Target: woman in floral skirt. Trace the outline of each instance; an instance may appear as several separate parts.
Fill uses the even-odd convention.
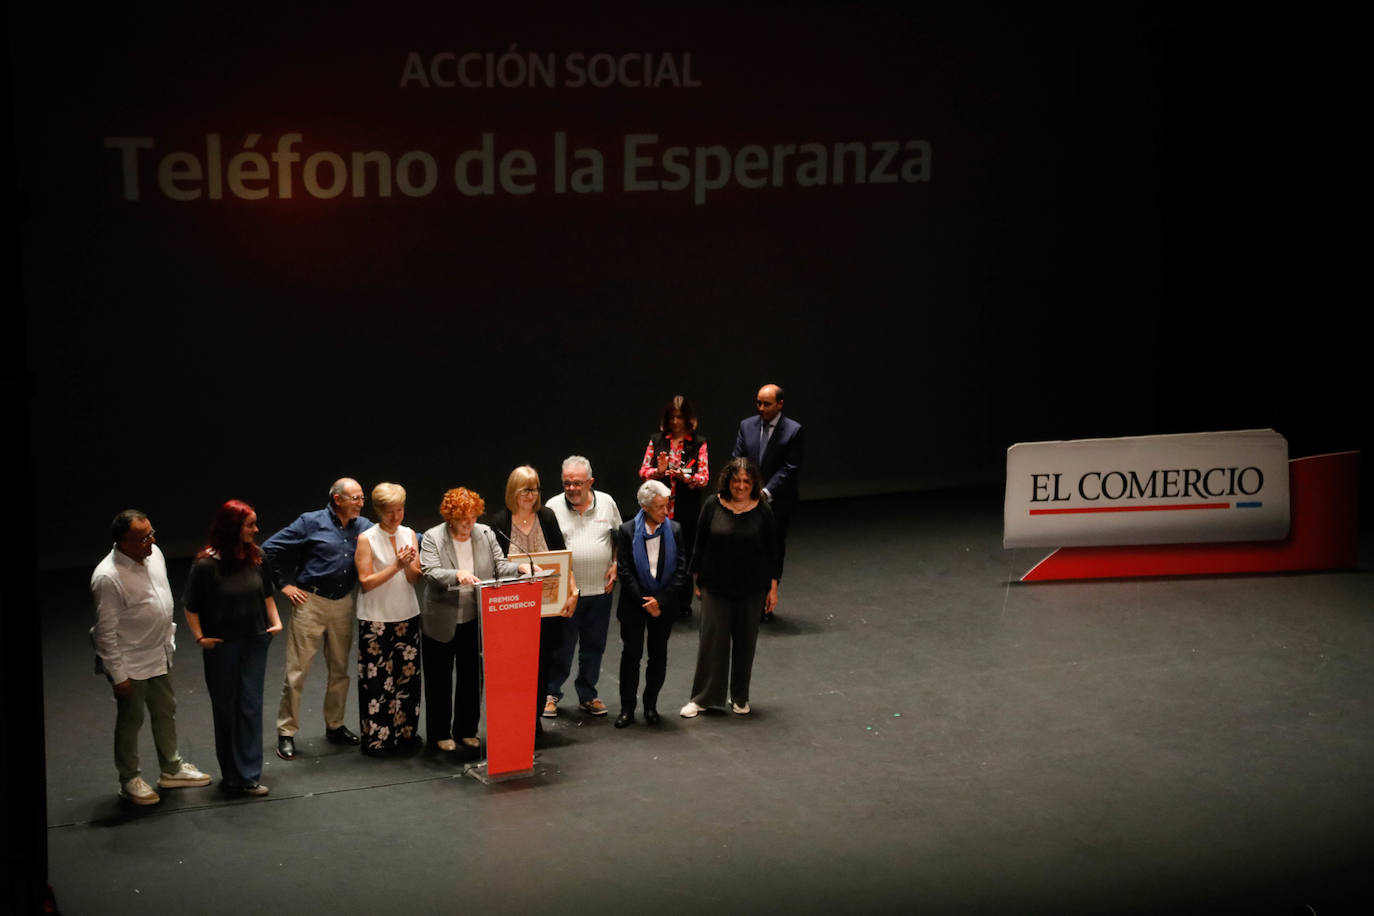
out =
[[[415,532],[404,525],[406,491],[399,484],[381,483],[372,490],[372,503],[379,522],[358,538],[355,560],[361,591],[357,601],[359,660],[358,678],[361,752],[370,756],[412,752],[419,748],[418,715],[421,694],[420,649],[420,610],[414,586],[421,574]]]

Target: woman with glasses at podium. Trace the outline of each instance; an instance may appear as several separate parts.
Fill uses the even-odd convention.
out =
[[[542,504],[539,475],[528,465],[515,468],[508,477],[505,494],[505,508],[496,511],[491,517],[491,525],[506,556],[518,559],[523,555],[545,551],[567,549],[561,529],[553,512]],[[542,617],[539,642],[538,681],[534,688],[534,703],[537,731],[540,727],[538,721],[543,709],[550,665],[562,642],[562,617],[570,617],[575,610],[578,592],[572,572],[569,567],[569,596],[559,616]]]
[[[438,511],[445,522],[426,531],[420,545],[420,566],[426,585],[421,617],[426,719],[429,746],[449,754],[461,744],[466,755],[476,757],[481,746],[476,731],[480,714],[478,583],[483,580],[520,575],[522,568],[505,558],[491,529],[475,521],[486,509],[481,495],[462,487],[445,492]]]
[[[746,457],[732,458],[720,475],[716,496],[707,500],[699,520],[696,547],[690,564],[701,600],[701,621],[698,657],[690,701],[681,709],[681,717],[694,718],[709,707],[724,705],[728,688],[732,712],[741,715],[750,713],[749,690],[761,611],[771,611],[776,604],[778,578],[775,523],[771,509],[762,499],[759,469]]]

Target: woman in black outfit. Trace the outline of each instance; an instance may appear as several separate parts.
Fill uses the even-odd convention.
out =
[[[777,603],[777,570],[775,522],[771,510],[761,498],[761,482],[757,467],[745,457],[731,459],[720,476],[717,495],[707,500],[700,517],[691,565],[701,600],[701,620],[699,652],[690,701],[680,710],[683,718],[693,718],[709,707],[725,704],[727,685],[733,713],[749,714],[749,689],[761,610],[770,612]]]
[[[271,637],[283,629],[269,582],[262,574],[262,554],[254,539],[258,531],[256,511],[246,503],[231,499],[218,510],[209,534],[207,546],[198,553],[191,569],[183,599],[185,618],[195,641],[203,650],[204,675],[212,706],[216,754],[221,771],[221,785],[226,792],[255,796],[267,795],[269,789],[259,783],[263,767],[262,736],[263,694],[266,660]]]

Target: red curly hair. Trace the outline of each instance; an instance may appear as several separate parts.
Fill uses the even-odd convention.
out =
[[[448,522],[453,522],[468,515],[479,516],[485,512],[485,503],[481,496],[475,492],[461,487],[446,491],[440,503],[439,510],[441,517]]]

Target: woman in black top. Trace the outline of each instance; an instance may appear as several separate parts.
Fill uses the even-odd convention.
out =
[[[680,710],[684,718],[696,717],[707,707],[724,705],[728,686],[732,711],[742,715],[750,712],[749,689],[761,611],[771,611],[777,602],[776,534],[773,514],[761,497],[761,482],[757,467],[745,457],[731,459],[721,474],[716,497],[707,499],[699,520],[691,565],[702,607],[699,650],[691,700]]]
[[[267,794],[267,787],[261,785],[263,688],[267,653],[271,636],[283,629],[269,583],[262,573],[261,552],[254,539],[258,531],[256,511],[246,503],[231,499],[217,511],[206,546],[198,553],[190,573],[183,601],[187,623],[198,646],[202,646],[205,678],[212,705],[216,752],[221,771],[221,786],[228,792],[258,796]]]

